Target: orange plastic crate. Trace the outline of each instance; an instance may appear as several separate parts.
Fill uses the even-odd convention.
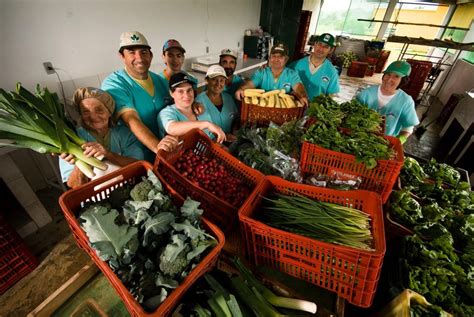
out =
[[[361,190],[351,191],[340,191],[288,182],[278,177],[268,176],[242,208],[239,213],[242,234],[249,259],[257,265],[266,265],[336,293],[355,306],[366,307],[371,306],[375,293],[386,249],[382,207],[380,197],[375,193]],[[291,195],[293,191],[318,200],[352,207],[363,211],[371,216],[371,225],[375,251],[366,251],[324,242],[274,228],[255,219],[261,211],[261,198],[275,192]]]
[[[241,102],[241,118],[240,122],[242,126],[246,124],[254,124],[260,126],[268,126],[271,121],[278,125],[282,125],[283,123],[291,121],[295,119],[299,119],[303,117],[305,111],[305,107],[289,108],[273,108],[261,107],[257,105],[248,104],[243,100]]]
[[[215,143],[201,130],[196,129],[187,133],[183,138],[183,142],[175,151],[171,152],[159,151],[154,166],[155,171],[175,190],[184,197],[188,196],[201,202],[202,207],[205,216],[226,232],[232,229],[238,222],[238,207],[233,206],[219,197],[196,185],[180,174],[173,165],[184,152],[189,149],[193,149],[194,153],[214,158],[220,163],[224,164],[231,172],[232,176],[242,179],[254,189],[264,179],[264,175],[258,171],[249,167],[234,157],[220,146]]]
[[[202,217],[202,223],[207,232],[216,238],[218,243],[190,273],[181,283],[178,288],[172,291],[168,296],[153,313],[147,313],[142,307],[134,298],[123,284],[119,278],[111,269],[107,263],[101,260],[97,255],[94,249],[89,246],[88,237],[82,229],[77,219],[78,213],[85,203],[90,201],[97,202],[106,199],[113,190],[126,184],[135,184],[141,181],[141,176],[146,176],[148,170],[152,170],[152,165],[144,161],[138,161],[91,182],[66,192],[60,197],[59,202],[69,226],[79,246],[86,251],[107,278],[123,301],[128,310],[132,316],[166,316],[170,314],[186,291],[200,276],[209,271],[215,266],[219,254],[224,244],[225,240],[224,236],[218,227],[206,219]],[[165,184],[169,194],[177,204],[182,204],[183,198],[177,193]]]
[[[328,175],[333,171],[338,171],[362,177],[362,182],[359,188],[362,189],[376,192],[381,195],[382,202],[386,202],[396,181],[402,167],[404,159],[403,147],[397,138],[389,136],[384,136],[390,143],[392,148],[395,152],[395,158],[391,160],[378,160],[376,168],[371,169],[367,169],[363,163],[357,163],[354,155],[333,151],[308,142],[303,142],[300,159],[300,166],[303,173],[308,174],[321,174]]]
[[[2,294],[10,287],[36,268],[38,264],[38,260],[34,257],[21,238],[12,227],[8,224],[4,218],[0,215],[0,294]]]

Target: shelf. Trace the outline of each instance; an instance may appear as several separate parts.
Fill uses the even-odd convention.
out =
[[[433,39],[417,38],[402,36],[391,36],[387,38],[387,42],[391,42],[409,44],[437,47],[467,51],[474,51],[474,43],[462,43],[446,40]]]

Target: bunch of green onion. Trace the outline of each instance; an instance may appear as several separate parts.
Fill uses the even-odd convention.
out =
[[[75,159],[75,164],[87,177],[91,178],[95,176],[92,167],[103,170],[107,169],[107,165],[96,158],[84,156],[82,147],[80,146],[86,142],[75,133],[74,129],[65,116],[63,105],[59,101],[56,94],[52,94],[45,88],[42,92],[39,86],[36,87],[36,96],[17,83],[16,92],[7,92],[0,88],[0,145],[14,147],[27,148],[43,154],[48,153],[60,154],[65,153],[74,155]]]
[[[259,216],[260,220],[270,226],[318,240],[330,243],[352,247],[365,250],[373,251],[373,238],[370,229],[370,216],[363,212],[353,208],[330,203],[313,200],[297,193],[292,193],[296,196],[291,196],[280,194],[276,194],[274,199],[263,197],[263,210]]]

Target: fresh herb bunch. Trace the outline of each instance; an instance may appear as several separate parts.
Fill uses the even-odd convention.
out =
[[[320,122],[317,122],[308,128],[306,132],[303,136],[303,140],[334,151],[355,155],[357,162],[365,164],[367,169],[371,169],[377,167],[377,160],[389,160],[394,154],[394,152],[390,145],[389,141],[378,135],[364,132],[354,132],[350,134],[344,134],[340,132],[333,126],[328,126]]]
[[[337,56],[341,61],[342,59],[342,65],[345,69],[346,68],[350,67],[351,63],[358,60],[358,56],[354,53],[351,51],[347,51],[343,53],[342,53]]]
[[[348,129],[369,132],[382,132],[382,128],[383,118],[377,111],[373,110],[362,104],[354,98],[353,100],[340,104],[340,109],[344,112],[345,116],[341,126]]]

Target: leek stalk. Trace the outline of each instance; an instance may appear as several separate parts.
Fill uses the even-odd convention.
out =
[[[23,148],[27,148],[43,154],[50,153],[55,154],[66,153],[74,155],[75,159],[75,164],[87,177],[91,178],[96,175],[93,174],[92,166],[102,170],[107,170],[107,165],[96,158],[84,156],[81,145],[85,143],[74,131],[71,127],[72,125],[65,117],[63,105],[59,101],[56,95],[51,93],[45,88],[42,92],[38,85],[36,96],[17,83],[17,92],[7,92],[0,88],[0,145]]]

